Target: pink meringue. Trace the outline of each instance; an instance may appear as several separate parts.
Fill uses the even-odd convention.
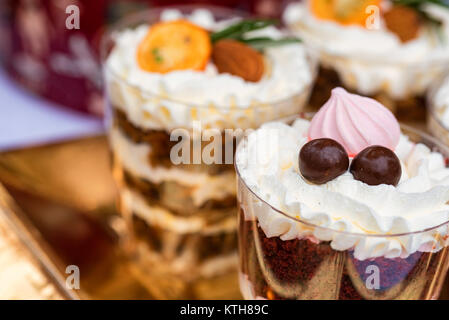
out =
[[[386,147],[394,151],[399,142],[400,134],[400,126],[394,115],[385,107],[380,103],[373,99],[354,94],[350,94],[344,88],[334,88],[330,99],[326,102],[313,118],[308,133],[309,139],[328,138],[334,139],[342,145],[351,157],[356,155],[368,146],[377,145]]]

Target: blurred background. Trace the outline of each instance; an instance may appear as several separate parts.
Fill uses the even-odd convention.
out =
[[[101,116],[102,110],[101,83],[100,66],[97,59],[99,42],[102,34],[106,27],[124,15],[144,9],[159,6],[174,6],[182,4],[204,4],[230,7],[264,16],[278,17],[289,1],[283,0],[221,0],[209,1],[143,0],[98,0],[94,1],[82,0],[3,0],[0,5],[0,39],[2,48],[1,57],[6,72],[13,80],[43,98],[78,111]],[[65,27],[66,15],[65,10],[70,4],[80,7],[81,30],[69,30]]]

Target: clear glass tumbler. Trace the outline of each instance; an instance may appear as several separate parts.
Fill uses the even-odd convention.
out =
[[[430,59],[426,56],[419,60],[413,60],[405,58],[401,55],[375,54],[361,54],[357,52],[345,54],[337,51],[337,48],[330,48],[324,44],[323,35],[320,35],[308,25],[300,21],[288,25],[290,30],[301,37],[307,46],[319,56],[320,66],[310,104],[315,108],[319,108],[328,99],[333,88],[340,86],[359,94],[372,97],[379,101],[391,110],[400,121],[422,121],[426,114],[425,103],[427,92],[439,79],[449,71],[449,57],[443,55]]]
[[[238,255],[237,250],[236,187],[233,160],[238,130],[256,128],[265,122],[299,113],[309,98],[311,84],[286,99],[272,103],[259,103],[243,108],[237,105],[219,106],[211,104],[200,105],[186,101],[178,101],[166,95],[162,96],[135,87],[113,71],[104,63],[104,74],[108,111],[107,120],[114,175],[119,187],[121,213],[128,224],[123,237],[126,249],[133,262],[133,269],[156,298],[167,299],[193,299],[234,298],[238,296],[237,275]],[[149,10],[118,23],[105,37],[103,43],[103,58],[105,62],[115,45],[115,37],[118,32],[138,26],[144,23],[150,25],[159,21],[162,10]],[[195,161],[195,150],[205,150],[212,140],[204,136],[205,129],[213,130],[213,142],[219,146],[212,153],[223,161]],[[187,161],[173,161],[173,149],[181,143],[192,151]],[[208,7],[218,21],[238,17],[239,12]],[[186,15],[198,7],[176,7]],[[227,128],[233,132],[229,136],[226,132]],[[178,116],[182,117],[184,121],[178,121]],[[176,110],[175,114],[168,110]]]
[[[365,299],[369,300],[380,299],[437,299],[444,281],[448,267],[448,243],[447,238],[449,221],[424,230],[403,234],[362,234],[343,232],[318,226],[296,218],[272,206],[254,193],[240,176],[237,163],[239,218],[240,283],[241,291],[245,299]],[[339,251],[332,248],[330,242],[317,240],[317,234],[325,234],[328,239],[344,238],[350,241],[361,241],[381,244],[393,239],[402,243],[408,243],[416,238],[427,237],[429,242],[426,250],[419,250],[403,258],[387,258],[383,256],[361,260],[355,259],[354,250]],[[281,220],[293,223],[299,228],[310,231],[310,236],[301,239],[283,240],[279,237],[268,237],[259,224],[258,217],[273,215],[273,220]],[[402,125],[402,130],[412,141],[423,143],[432,149],[440,152],[448,159],[449,149],[431,137],[409,127]],[[237,153],[246,152],[246,139],[238,145]]]

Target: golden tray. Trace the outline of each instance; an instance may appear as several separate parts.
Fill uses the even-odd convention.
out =
[[[106,139],[102,137],[86,139],[19,150],[0,154],[0,181],[4,186],[0,191],[0,207],[5,209],[1,211],[15,228],[19,238],[28,233],[30,239],[23,241],[49,278],[57,278],[59,286],[64,298],[101,299],[152,299],[149,294],[136,278],[130,277],[129,266],[119,249],[116,231],[113,227],[116,216],[114,183],[109,172],[109,163]],[[65,280],[68,276],[65,272],[68,265],[78,266],[80,271],[80,289],[66,289]],[[37,251],[46,255],[43,262]],[[34,246],[29,246],[30,240]]]
[[[20,150],[0,154],[0,228],[4,220],[7,226],[0,229],[14,234],[20,241],[26,252],[25,260],[33,260],[33,265],[40,269],[58,293],[57,298],[72,299],[152,299],[151,295],[140,282],[132,264],[128,262],[120,248],[118,235],[125,226],[115,211],[115,187],[110,172],[107,143],[104,136],[86,139]],[[223,299],[240,298],[237,278],[234,283],[220,284],[226,287],[225,296],[215,296],[212,284],[203,286],[205,292],[210,291],[211,298]],[[65,283],[68,276],[65,268],[72,265],[78,266],[80,273],[80,289],[68,289]],[[30,293],[24,292],[22,297],[29,297]]]

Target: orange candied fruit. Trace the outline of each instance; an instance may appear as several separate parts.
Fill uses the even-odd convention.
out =
[[[365,26],[368,19],[373,12],[367,12],[367,8],[370,6],[377,6],[380,11],[380,7],[382,0],[309,0],[310,4],[310,8],[312,12],[317,18],[325,20],[330,20],[345,25],[356,25]]]
[[[163,22],[153,25],[139,46],[137,52],[137,61],[141,69],[151,72],[165,73],[177,70],[184,70],[188,69],[195,70],[203,70],[206,66],[210,58],[211,52],[211,41],[208,32],[204,29],[185,20],[177,20],[175,21]]]

